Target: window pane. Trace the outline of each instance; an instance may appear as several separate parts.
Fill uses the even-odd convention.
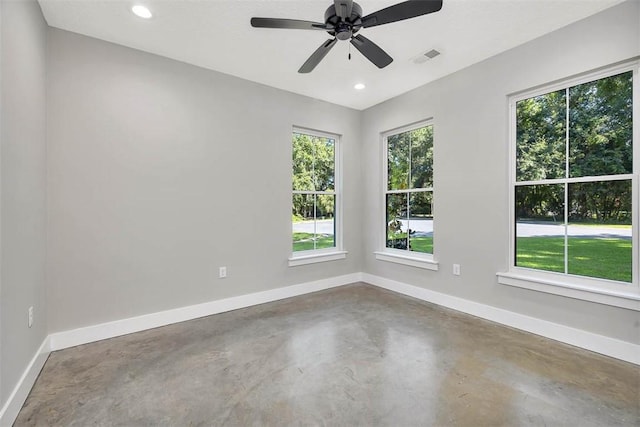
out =
[[[392,190],[407,189],[409,184],[409,160],[410,138],[410,132],[400,133],[401,134],[392,135],[387,138],[388,152],[387,160],[388,162],[388,189]]]
[[[562,90],[520,101],[516,104],[516,118],[517,122],[516,141],[517,158],[516,163],[516,181],[528,181],[560,178],[564,178],[566,174],[565,154],[566,128],[566,91]]]
[[[310,194],[294,194],[293,199],[292,222],[293,252],[314,249],[315,249],[315,229],[316,227],[314,215],[314,195]]]
[[[407,200],[407,193],[401,194],[387,194],[386,201],[386,208],[387,228],[386,232],[387,238],[386,247],[400,249],[408,249],[408,242],[407,227],[408,223]]]
[[[293,133],[293,190],[304,191],[310,191],[314,190],[313,174],[314,160],[314,149],[313,138],[308,135],[297,133]]]
[[[570,106],[570,176],[574,177],[622,174],[632,173],[632,71],[576,86],[569,88]]]
[[[564,273],[565,269],[564,262],[565,229],[564,222],[564,184],[520,186],[515,188],[516,242],[515,241],[516,253],[515,265],[517,266]]]
[[[335,221],[334,217],[335,207],[335,195],[316,195],[316,232],[315,237],[316,245],[316,249],[335,247]]]
[[[572,274],[628,282],[632,280],[632,187],[631,180],[579,183],[569,184],[568,272]]]
[[[433,254],[433,217],[432,210],[433,200],[431,192],[420,192],[418,193],[411,193],[409,197],[409,219],[408,223],[409,233],[409,248],[411,251]]]
[[[433,186],[433,126],[427,126],[422,128],[414,130],[410,132],[411,146],[411,171],[410,188],[424,188]]]
[[[334,190],[335,141],[333,139],[316,137],[314,140],[315,157],[314,168],[314,183],[316,191],[330,191]]]

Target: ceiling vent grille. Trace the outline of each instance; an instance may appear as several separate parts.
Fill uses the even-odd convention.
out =
[[[440,52],[434,49],[432,49],[419,55],[413,58],[413,62],[416,64],[421,64],[426,62],[431,59],[435,58],[436,56],[440,55]]]
[[[440,55],[440,52],[434,49],[431,50],[423,54],[427,57],[427,58],[432,59],[437,56]]]

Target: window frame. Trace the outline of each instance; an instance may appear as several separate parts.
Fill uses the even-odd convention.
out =
[[[636,59],[616,64],[520,92],[508,96],[509,122],[509,230],[508,271],[497,274],[499,283],[512,286],[640,311],[640,285],[639,270],[640,238],[639,234],[640,220],[640,140],[640,61]],[[575,275],[567,273],[559,273],[516,266],[516,250],[515,189],[519,186],[535,183],[539,185],[543,181],[517,181],[516,163],[517,159],[517,130],[516,105],[519,101],[601,79],[629,71],[633,72],[632,93],[633,108],[632,113],[633,128],[632,133],[633,155],[633,169],[631,174],[611,175],[583,178],[566,178],[544,180],[544,184],[630,179],[632,183],[632,281],[628,283],[606,279]]]
[[[433,117],[382,132],[381,134],[382,183],[380,196],[381,198],[381,215],[380,213],[382,233],[378,233],[378,250],[374,252],[376,259],[378,260],[400,264],[434,271],[438,270],[439,265],[436,259],[436,251],[435,238],[434,242],[432,254],[400,249],[390,248],[386,247],[387,239],[387,225],[386,198],[388,194],[401,194],[405,193],[410,194],[414,192],[431,192],[432,202],[435,207],[435,166],[434,168],[433,186],[420,189],[392,190],[388,190],[388,141],[389,137],[395,135],[429,126],[433,127],[433,146],[434,158],[433,163],[435,164],[435,143],[436,137],[435,126]],[[435,209],[433,209],[434,225],[434,236],[435,234]]]
[[[290,248],[290,255],[288,259],[288,264],[290,267],[321,262],[332,261],[346,258],[347,251],[343,249],[343,238],[342,234],[343,224],[342,187],[342,160],[341,135],[333,133],[297,126],[293,126],[290,134],[292,138],[295,133],[307,135],[314,137],[332,139],[334,142],[334,192],[296,190],[290,189],[291,198],[290,196],[291,203],[289,211],[291,216],[293,205],[293,195],[309,193],[318,194],[335,195],[334,210],[334,238],[335,246],[329,248],[313,249],[301,251],[293,251],[292,245]],[[293,182],[293,156],[291,154],[290,182],[291,186]],[[291,241],[292,234],[289,234],[289,241]],[[293,150],[292,140],[290,148]],[[292,228],[289,233],[293,233]]]

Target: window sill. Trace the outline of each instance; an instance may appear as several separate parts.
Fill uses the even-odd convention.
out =
[[[505,285],[527,289],[582,300],[623,308],[636,311],[640,311],[640,293],[636,290],[623,291],[603,289],[595,289],[591,287],[547,278],[536,277],[525,273],[507,272],[502,273],[497,273],[498,279],[498,283]]]
[[[410,256],[386,252],[377,251],[379,252],[375,252],[376,259],[378,260],[400,264],[414,267],[436,271],[438,270],[438,262],[433,260],[415,256]]]
[[[289,267],[291,267],[310,264],[338,260],[346,258],[347,251],[334,251],[330,252],[316,253],[297,256],[293,256],[288,259],[288,263]]]

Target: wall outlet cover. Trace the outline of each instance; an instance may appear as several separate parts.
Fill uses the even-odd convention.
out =
[[[459,276],[461,273],[460,264],[453,264],[453,274]]]

